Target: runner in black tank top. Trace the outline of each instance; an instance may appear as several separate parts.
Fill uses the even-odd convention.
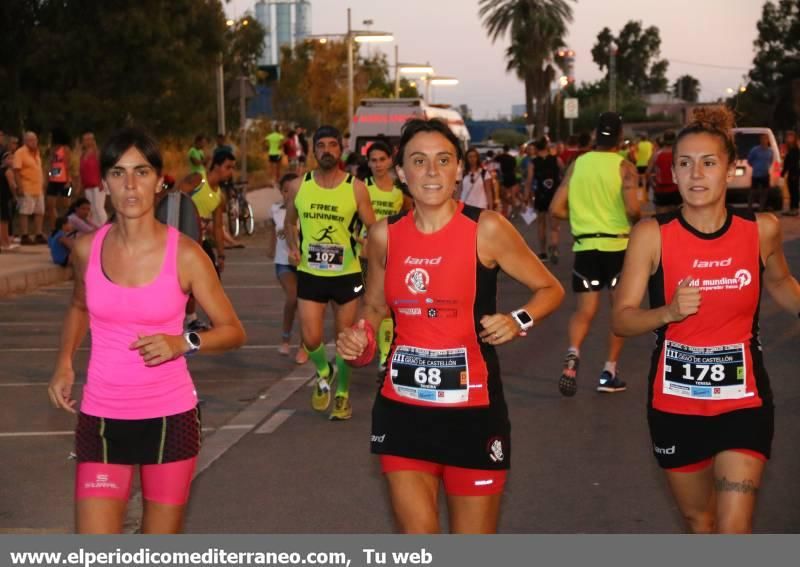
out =
[[[648,415],[654,455],[665,472],[671,489],[690,529],[696,533],[739,533],[752,531],[752,516],[766,460],[770,457],[773,428],[772,396],[758,336],[758,318],[762,283],[778,303],[793,314],[800,312],[800,285],[790,274],[784,257],[780,225],[772,214],[737,213],[724,207],[727,185],[734,173],[736,151],[731,134],[732,116],[724,107],[696,110],[694,121],[681,131],[673,149],[673,169],[684,204],[682,210],[638,223],[632,232],[613,311],[613,331],[621,336],[631,336],[655,330],[658,336],[651,367],[648,394]],[[651,309],[639,308],[648,283]]]
[[[358,322],[339,336],[337,347],[341,356],[355,365],[367,365],[375,355],[375,328],[389,307],[395,322],[395,336],[387,363],[388,368],[373,409],[372,449],[381,459],[399,528],[406,533],[439,532],[438,491],[441,480],[448,495],[450,530],[456,533],[484,533],[496,531],[499,505],[509,463],[509,426],[495,347],[520,336],[557,307],[564,295],[560,284],[542,265],[515,230],[500,214],[469,207],[453,200],[461,152],[456,138],[443,122],[412,119],[404,127],[397,160],[399,178],[408,183],[416,209],[379,222],[369,232],[369,282]],[[500,268],[535,292],[529,303],[511,314],[496,313],[496,277]]]

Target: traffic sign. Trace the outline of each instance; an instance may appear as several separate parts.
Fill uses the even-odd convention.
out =
[[[578,118],[579,114],[579,100],[576,98],[564,98],[564,118],[569,119],[574,119]]]

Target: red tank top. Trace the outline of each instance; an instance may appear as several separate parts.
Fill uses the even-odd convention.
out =
[[[656,155],[654,171],[655,175],[655,184],[654,191],[658,193],[670,193],[678,191],[677,185],[673,182],[672,173],[672,152],[671,148],[665,148],[658,151]]]
[[[66,159],[66,148],[63,146],[58,146],[54,151],[51,160],[49,175],[49,181],[57,183],[66,183],[67,180],[68,166]]]
[[[480,269],[477,256],[477,226],[478,210],[459,203],[453,218],[440,230],[432,234],[424,234],[417,229],[412,213],[389,219],[385,282],[385,296],[395,322],[395,338],[389,358],[389,368],[381,390],[383,397],[407,404],[446,408],[488,406],[490,401],[490,376],[476,329],[476,318],[493,307],[495,297],[488,297],[490,286],[480,292],[476,272]]]
[[[661,265],[650,281],[650,297],[653,308],[670,303],[679,282],[688,276],[692,278],[692,286],[701,289],[701,305],[698,313],[660,329],[651,368],[649,401],[654,409],[670,413],[711,416],[745,408],[760,407],[766,399],[771,402],[771,393],[758,338],[758,315],[761,287],[761,268],[758,227],[753,214],[729,212],[724,226],[714,234],[701,234],[683,220],[679,213],[658,216],[661,235]]]

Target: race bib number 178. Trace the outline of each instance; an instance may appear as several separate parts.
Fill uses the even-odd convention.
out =
[[[663,394],[699,399],[737,399],[750,396],[746,390],[746,361],[743,343],[701,347],[685,345],[667,339],[664,345],[664,357]]]

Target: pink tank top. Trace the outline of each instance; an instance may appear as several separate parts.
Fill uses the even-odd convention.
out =
[[[137,340],[139,335],[146,336],[157,334],[182,335],[187,296],[180,287],[177,271],[177,252],[180,233],[172,227],[168,227],[167,245],[162,266],[157,277],[147,285],[139,287],[122,287],[110,281],[102,269],[101,254],[104,239],[113,225],[107,224],[98,230],[93,239],[88,267],[85,276],[87,305],[90,319],[91,341],[91,352],[86,385],[83,392],[81,411],[92,416],[122,419],[144,419],[179,414],[197,405],[197,396],[184,356],[151,368],[147,367],[137,350],[130,350],[129,346]]]

